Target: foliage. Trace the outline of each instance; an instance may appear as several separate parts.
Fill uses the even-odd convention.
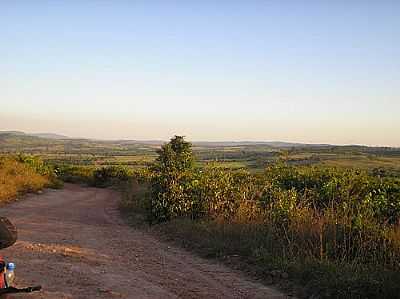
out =
[[[128,181],[128,180],[131,176],[131,172],[128,168],[120,166],[110,166],[108,167],[102,167],[98,169],[96,169],[93,173],[93,180],[92,184],[97,187],[105,187],[110,186],[119,182]]]
[[[10,156],[8,157],[0,157],[0,201],[8,201],[16,198],[20,194],[37,191],[47,187],[59,187],[59,182],[55,177],[50,168],[46,165],[38,158],[22,156]]]
[[[205,219],[193,221],[189,219],[176,219],[167,223],[153,227],[160,237],[164,237],[168,240],[173,240],[184,248],[193,250],[204,257],[215,258],[235,268],[239,268],[263,280],[268,284],[272,283],[279,286],[284,286],[284,292],[296,295],[296,298],[397,298],[400,290],[400,272],[384,268],[377,265],[365,266],[354,261],[350,263],[336,263],[326,260],[313,259],[304,257],[295,260],[287,253],[282,251],[282,243],[278,242],[285,235],[277,235],[273,227],[253,222],[247,223],[230,222]],[[289,274],[289,280],[270,275],[277,270]]]
[[[176,136],[168,143],[164,144],[158,152],[159,156],[152,168],[151,188],[152,192],[150,199],[149,212],[149,217],[150,221],[160,222],[165,221],[178,216],[188,215],[192,212],[196,202],[192,200],[192,193],[195,189],[196,182],[194,172],[193,154],[191,148],[191,144],[185,141],[182,136]]]
[[[56,173],[53,167],[46,163],[40,158],[36,156],[19,154],[16,156],[16,160],[29,166],[35,170],[35,172],[40,173],[38,174],[50,176],[56,175]]]
[[[64,164],[57,164],[54,166],[58,174],[59,178],[63,180],[64,182],[73,183],[80,183],[91,184],[93,180],[93,173],[95,169],[94,167],[79,166],[67,164],[63,163]]]
[[[241,170],[229,170],[210,164],[201,169],[194,168],[190,145],[181,138],[176,137],[160,149],[158,161],[151,170],[151,195],[148,199],[150,203],[148,211],[150,222],[160,222],[178,218],[198,219],[212,223],[223,223],[228,226],[241,225],[249,225],[259,231],[265,228],[268,235],[266,242],[247,249],[248,254],[254,258],[268,254],[288,265],[298,265],[305,261],[339,269],[343,264],[350,273],[365,273],[367,268],[381,269],[393,273],[400,270],[400,180],[396,177],[376,175],[358,169],[321,166],[295,166],[281,160],[274,164],[270,164],[263,173],[251,173]],[[340,284],[344,285],[352,282],[340,280]],[[184,145],[173,147],[176,143]],[[384,282],[380,280],[380,288]]]
[[[124,166],[106,166],[97,168],[89,166],[81,166],[65,164],[60,164],[56,166],[56,168],[59,174],[59,177],[64,181],[72,183],[81,183],[97,187],[107,187],[128,181],[130,178],[134,177],[135,172],[128,168]],[[137,173],[143,173],[143,170],[141,171]]]

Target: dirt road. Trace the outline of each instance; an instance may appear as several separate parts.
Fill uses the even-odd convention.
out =
[[[44,291],[33,295],[19,295],[14,298],[164,298],[287,298],[277,291],[247,279],[239,273],[218,264],[196,257],[181,249],[171,247],[143,231],[136,230],[124,224],[120,217],[117,209],[118,193],[111,190],[81,187],[67,184],[63,190],[49,190],[40,195],[31,195],[21,201],[10,204],[0,209],[0,215],[6,215],[19,229],[19,241],[13,246],[2,251],[4,258],[16,262],[17,285],[31,285],[42,284]]]

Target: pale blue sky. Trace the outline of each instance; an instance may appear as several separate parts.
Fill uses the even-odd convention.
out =
[[[167,139],[175,134],[182,134],[193,140],[277,140],[321,143],[385,145],[400,146],[400,1],[294,1],[114,1],[0,1],[0,130],[21,130],[31,132],[56,132],[76,137],[148,139]]]

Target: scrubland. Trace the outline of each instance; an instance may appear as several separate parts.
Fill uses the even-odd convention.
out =
[[[62,184],[59,180],[56,179],[53,170],[40,159],[21,155],[19,156],[4,156],[0,157],[0,201],[3,202],[13,200],[18,196],[30,192],[35,192],[47,187],[56,187]]]
[[[146,188],[125,198],[125,208],[145,215],[147,221],[163,233],[172,237],[184,246],[192,248],[202,254],[231,262],[233,257],[240,262],[241,267],[266,280],[276,280],[276,271],[281,271],[280,278],[288,278],[303,287],[297,289],[298,294],[305,297],[313,295],[323,298],[396,298],[400,290],[400,178],[379,174],[371,174],[364,170],[340,168],[328,166],[294,166],[281,161],[271,165],[262,173],[253,173],[243,170],[227,170],[211,165],[196,169],[190,145],[178,136],[162,147],[155,165],[138,176]]]

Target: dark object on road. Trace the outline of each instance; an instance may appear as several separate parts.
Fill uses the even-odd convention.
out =
[[[15,263],[6,263],[2,256],[0,256],[0,295],[3,299],[7,294],[24,293],[29,293],[41,290],[41,286],[28,287],[24,288],[18,288],[11,286],[13,284],[15,277],[14,268],[15,270]],[[15,226],[5,217],[0,217],[0,249],[3,249],[9,247],[15,243],[17,239],[17,230]]]
[[[17,238],[17,230],[15,226],[10,222],[8,218],[4,217],[0,217],[0,249],[3,249],[8,247],[12,245],[16,242]]]

